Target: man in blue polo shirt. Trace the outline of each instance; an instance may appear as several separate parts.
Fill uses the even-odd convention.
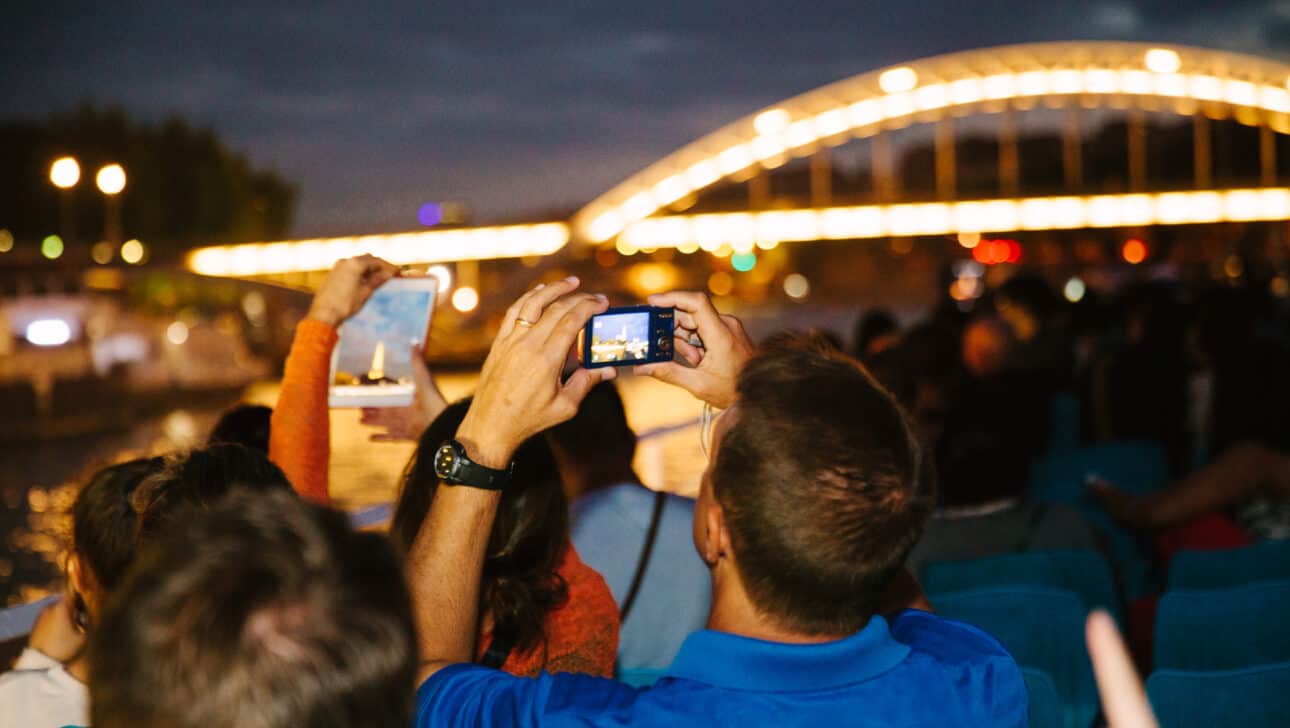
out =
[[[911,609],[882,616],[883,602],[932,507],[931,473],[911,428],[894,401],[853,360],[801,343],[789,343],[756,354],[737,319],[719,315],[703,293],[674,293],[651,297],[651,305],[676,308],[676,350],[687,362],[642,366],[637,371],[681,386],[723,412],[713,434],[712,455],[695,509],[693,539],[712,577],[712,606],[707,629],[688,638],[666,676],[649,689],[635,689],[609,680],[565,674],[518,678],[471,664],[483,553],[512,454],[521,441],[571,417],[591,386],[614,376],[612,369],[578,370],[561,385],[558,369],[582,326],[608,306],[603,297],[576,293],[576,278],[531,290],[511,306],[482,371],[478,392],[456,438],[441,447],[437,465],[443,482],[409,555],[408,568],[415,606],[423,681],[417,695],[417,725],[685,725],[689,724],[935,726],[1024,726],[1027,694],[1018,666],[996,641],[978,630]]]

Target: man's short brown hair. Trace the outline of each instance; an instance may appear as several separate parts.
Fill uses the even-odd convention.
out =
[[[785,628],[808,634],[849,634],[862,628],[875,610],[878,599],[918,538],[933,504],[933,472],[906,417],[893,398],[855,360],[805,341],[787,341],[760,352],[740,374],[735,419],[719,444],[711,477],[714,493],[725,514],[740,575],[753,602]]]
[[[192,505],[143,550],[121,590],[111,597],[89,644],[91,724],[99,728],[285,728],[297,726],[410,726],[417,661],[410,598],[398,557],[384,535],[352,531],[345,514],[303,502],[289,492],[236,489],[213,505]]]

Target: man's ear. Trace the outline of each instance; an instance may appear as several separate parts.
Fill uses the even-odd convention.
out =
[[[67,567],[67,573],[68,583],[73,593],[81,596],[88,610],[92,613],[96,611],[99,592],[98,586],[91,571],[85,567],[79,556],[74,552],[68,556]]]
[[[730,549],[729,534],[726,525],[724,511],[720,504],[714,499],[704,499],[701,506],[703,510],[702,516],[704,527],[700,554],[706,564],[711,567],[716,565],[722,556],[729,555]]]

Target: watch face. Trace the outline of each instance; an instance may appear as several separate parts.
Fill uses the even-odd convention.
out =
[[[434,462],[434,469],[436,473],[441,479],[450,477],[454,472],[458,459],[457,453],[452,443],[448,442],[440,446],[435,455]]]

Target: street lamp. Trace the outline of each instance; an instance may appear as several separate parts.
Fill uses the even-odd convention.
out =
[[[114,249],[120,245],[122,234],[120,203],[119,195],[126,186],[126,173],[120,164],[113,163],[101,167],[96,176],[96,182],[98,189],[105,195],[105,238]]]
[[[72,190],[80,180],[80,167],[75,157],[65,156],[55,160],[50,167],[49,178],[52,184],[59,189],[59,226],[63,241],[73,242],[75,236],[75,221]]]

